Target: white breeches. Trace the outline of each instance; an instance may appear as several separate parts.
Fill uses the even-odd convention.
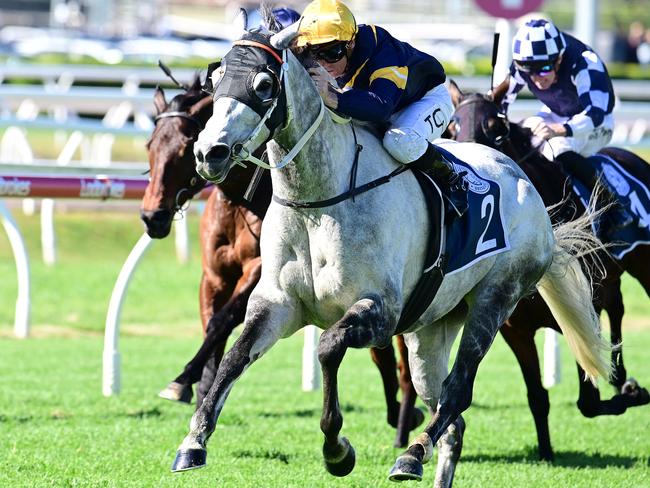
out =
[[[454,111],[450,95],[445,85],[438,85],[429,91],[419,100],[393,114],[390,118],[390,127],[384,136],[383,143],[386,150],[396,159],[400,162],[406,164],[418,159],[427,149],[428,143],[440,137],[447,127]]]

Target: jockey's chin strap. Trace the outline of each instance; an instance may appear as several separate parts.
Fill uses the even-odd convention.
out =
[[[252,154],[255,150],[265,142],[262,131],[266,122],[272,114],[276,107],[278,102],[279,96],[277,96],[248,139],[244,142],[233,145],[233,152],[231,159],[237,164],[244,166],[244,161],[248,161],[266,169],[280,169],[287,165],[300,151],[314,134],[322,122],[325,111],[325,105],[319,96],[320,105],[320,109],[316,118],[312,124],[289,152],[285,155],[281,161],[274,165],[271,165],[266,163]],[[281,87],[283,82],[285,73],[289,68],[287,60],[287,50],[282,50],[282,58],[270,47],[262,43],[250,40],[239,40],[234,42],[235,45],[247,45],[260,48],[272,54],[281,64],[281,70],[279,80]]]

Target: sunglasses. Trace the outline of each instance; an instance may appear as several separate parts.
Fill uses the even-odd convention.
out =
[[[312,49],[310,50],[313,57],[317,60],[322,60],[326,62],[331,64],[340,61],[347,53],[348,43],[337,43],[336,44],[318,49]]]
[[[547,76],[551,74],[555,71],[555,62],[543,61],[545,62],[541,62],[523,63],[515,62],[516,67],[520,70],[527,73],[536,75],[541,76]]]

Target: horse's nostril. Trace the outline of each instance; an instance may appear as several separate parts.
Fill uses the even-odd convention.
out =
[[[221,162],[227,159],[230,155],[230,149],[228,145],[224,144],[215,144],[207,153],[204,160],[217,162]]]

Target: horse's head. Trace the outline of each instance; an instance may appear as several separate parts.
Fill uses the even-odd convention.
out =
[[[200,134],[194,150],[197,170],[202,177],[211,181],[220,182],[224,180],[233,166],[247,159],[250,154],[273,137],[277,129],[284,125],[287,118],[287,98],[286,79],[293,65],[299,64],[287,47],[297,34],[297,26],[293,25],[274,35],[260,31],[247,32],[235,42],[231,50],[225,55],[219,68],[209,74],[213,91],[213,114]]]
[[[205,185],[205,181],[196,174],[193,152],[194,143],[212,112],[210,97],[202,91],[198,76],[191,87],[184,93],[177,95],[168,105],[162,89],[157,88],[154,95],[154,104],[156,111],[156,126],[147,145],[150,170],[150,180],[141,204],[141,218],[145,224],[147,233],[153,238],[162,238],[168,236],[174,214]]]
[[[452,80],[449,89],[455,109],[448,131],[452,138],[461,142],[476,142],[489,146],[502,152],[514,160],[526,173],[542,197],[546,205],[552,205],[562,200],[568,192],[564,187],[564,178],[560,177],[562,171],[542,155],[537,148],[539,141],[533,138],[531,130],[509,122],[505,114],[500,111],[499,106],[506,91],[498,91],[489,95],[477,93],[464,94]]]
[[[510,134],[510,124],[505,114],[500,111],[496,103],[491,97],[477,93],[464,94],[455,83],[451,80],[449,89],[455,109],[453,117],[448,129],[453,139],[463,142],[477,142],[499,150]]]

